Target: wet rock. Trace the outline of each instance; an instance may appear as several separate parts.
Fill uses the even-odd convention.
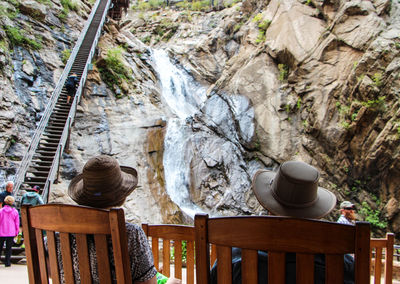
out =
[[[31,62],[26,60],[26,62],[25,60],[22,66],[22,70],[29,76],[31,76],[35,75],[35,67]]]
[[[19,4],[18,9],[24,14],[29,15],[36,19],[43,21],[45,18],[47,13],[47,9],[45,5],[42,4],[32,0],[21,0]]]

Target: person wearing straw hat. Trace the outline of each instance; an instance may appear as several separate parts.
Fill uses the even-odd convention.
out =
[[[318,182],[320,175],[319,171],[312,166],[301,161],[288,161],[281,164],[277,172],[266,170],[261,170],[257,171],[252,180],[252,189],[259,203],[272,215],[302,218],[319,219],[327,215],[332,211],[336,204],[336,197],[333,193],[326,189],[318,186]],[[232,283],[241,283],[241,250],[238,248],[232,248]],[[259,274],[258,278],[260,283],[268,283],[268,271],[262,267],[267,267],[268,260],[268,256],[267,252],[259,251],[258,256]],[[286,283],[295,283],[296,255],[288,253],[286,256]],[[345,255],[344,260],[344,284],[354,283],[354,259],[349,255]],[[315,283],[325,283],[325,261],[322,255],[315,256]],[[217,283],[217,263],[215,263],[211,271],[211,283]]]
[[[82,172],[72,179],[68,188],[68,194],[77,204],[87,206],[106,209],[122,206],[126,199],[133,191],[137,187],[138,181],[138,175],[135,168],[124,166],[120,166],[117,160],[111,156],[103,155],[91,158],[84,166]],[[156,276],[157,272],[154,264],[152,252],[145,234],[141,227],[127,222],[126,227],[128,238],[128,247],[131,266],[132,277],[133,283],[138,283],[153,284],[157,283]],[[72,253],[74,261],[75,271],[75,279],[79,279],[77,256],[76,242],[73,238],[72,243]],[[93,281],[98,284],[97,266],[93,257],[90,257]],[[180,283],[180,280],[172,278],[167,284]],[[92,256],[95,254],[93,243],[89,248],[89,252]],[[63,277],[62,266],[59,274]],[[57,251],[58,257],[61,257],[61,252]]]

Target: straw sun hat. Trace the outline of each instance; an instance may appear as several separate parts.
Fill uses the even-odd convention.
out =
[[[84,166],[82,173],[73,178],[68,188],[68,194],[77,204],[100,208],[104,208],[122,205],[126,198],[136,187],[138,182],[137,171],[131,167],[120,166],[118,162],[115,158],[105,155],[101,155],[90,159]]]
[[[318,187],[319,171],[315,168],[301,161],[287,161],[280,166],[277,172],[262,170],[258,171],[253,178],[252,187],[255,194],[260,204],[266,209],[275,215],[318,219],[323,217],[329,213],[336,206],[336,196],[325,188]]]

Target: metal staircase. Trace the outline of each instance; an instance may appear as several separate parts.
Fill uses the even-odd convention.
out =
[[[14,193],[18,207],[25,188],[31,188],[35,185],[40,186],[43,199],[47,203],[51,185],[57,180],[58,172],[62,154],[66,146],[71,127],[73,123],[77,106],[80,101],[83,87],[85,83],[89,65],[91,61],[107,15],[111,0],[97,0],[84,28],[73,50],[62,75],[58,82],[30,144],[26,153],[16,174],[14,182],[15,186]],[[78,74],[79,84],[75,96],[69,105],[67,103],[67,93],[65,85],[68,76],[73,73]]]

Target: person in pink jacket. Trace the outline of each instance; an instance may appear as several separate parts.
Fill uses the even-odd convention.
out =
[[[17,210],[12,206],[16,200],[11,196],[7,196],[4,200],[5,205],[0,211],[0,257],[3,249],[4,243],[6,243],[5,258],[5,266],[7,267],[11,266],[11,255],[13,240],[14,237],[18,235],[19,231],[19,215]]]

